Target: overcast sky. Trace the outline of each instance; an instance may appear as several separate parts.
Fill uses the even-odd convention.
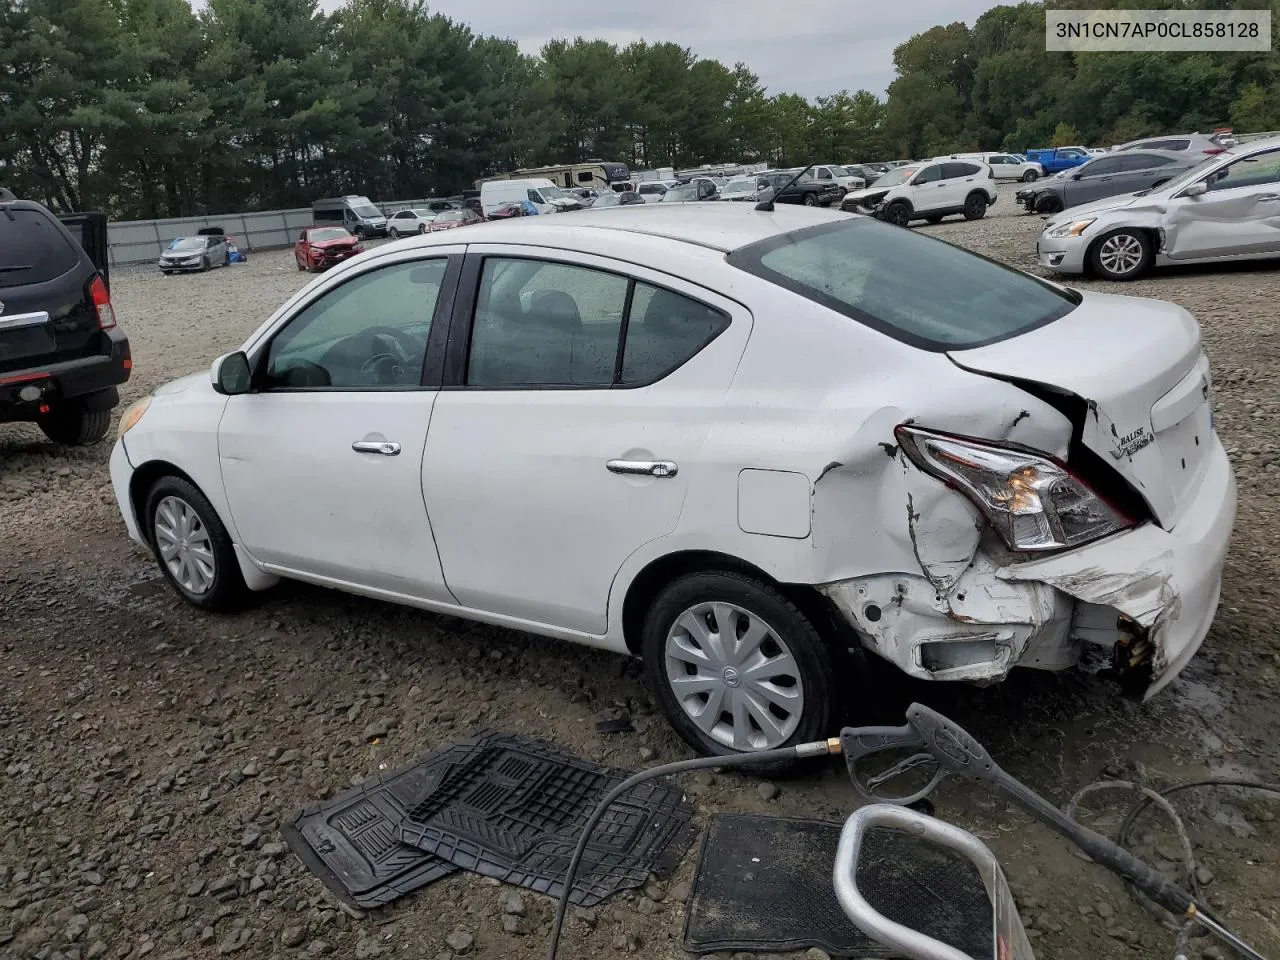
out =
[[[433,0],[430,9],[469,24],[478,33],[513,38],[526,53],[536,53],[549,38],[581,36],[605,39],[621,45],[642,38],[650,42],[671,41],[692,49],[699,57],[720,60],[729,66],[741,60],[757,74],[770,93],[795,92],[811,98],[845,89],[866,88],[880,95],[893,77],[892,50],[902,41],[935,25],[962,20],[970,24],[997,0],[709,0]],[[342,0],[321,0],[325,9],[335,9]]]

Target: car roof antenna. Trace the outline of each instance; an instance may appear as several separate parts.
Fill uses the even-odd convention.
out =
[[[811,163],[797,174],[782,188],[773,192],[768,200],[760,201],[755,207],[756,211],[770,212],[774,211],[774,199],[787,189],[797,182],[801,177],[816,165]]]

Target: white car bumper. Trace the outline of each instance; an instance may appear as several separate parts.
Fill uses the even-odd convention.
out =
[[[1236,510],[1236,484],[1224,449],[1215,435],[1202,483],[1176,527],[1166,531],[1152,523],[1083,547],[1049,557],[1006,564],[981,549],[948,590],[920,573],[883,574],[820,586],[857,630],[868,648],[917,679],[992,682],[1003,679],[1014,665],[1059,670],[1084,661],[1113,666],[1141,683],[1144,698],[1161,691],[1189,661],[1205,639],[1217,608],[1226,553]],[[1102,662],[1090,648],[1102,652]]]
[[[130,484],[134,469],[128,458],[123,439],[118,439],[113,448],[109,463],[110,475],[116,500],[127,529],[128,534],[131,539],[143,546],[149,546],[141,533],[130,496]]]

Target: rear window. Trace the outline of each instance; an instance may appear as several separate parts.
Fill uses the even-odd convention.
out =
[[[80,249],[51,218],[38,210],[6,208],[0,211],[0,289],[50,281],[75,268],[80,263]]]
[[[1017,336],[1067,315],[1080,299],[1035,278],[923,234],[858,217],[778,236],[737,250],[727,257],[729,263],[843,314],[903,342],[933,351],[974,348]]]

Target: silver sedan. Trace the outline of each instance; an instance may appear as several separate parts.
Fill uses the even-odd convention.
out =
[[[1156,266],[1280,257],[1280,136],[1251,142],[1208,158],[1162,186],[1071,208],[1049,220],[1037,244],[1037,260],[1041,266],[1061,274],[1092,273],[1107,280],[1132,280]]]

